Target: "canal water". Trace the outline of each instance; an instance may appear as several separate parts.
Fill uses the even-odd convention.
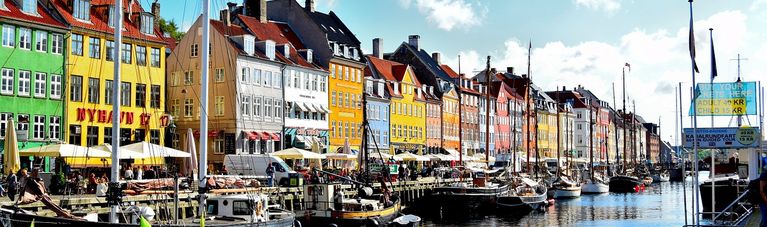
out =
[[[432,217],[424,217],[426,226],[558,226],[684,226],[685,220],[683,186],[682,182],[663,182],[653,184],[643,192],[637,193],[613,193],[598,195],[584,195],[579,198],[557,200],[553,206],[549,206],[545,212],[534,212],[521,217],[502,217],[491,215],[458,222],[451,221],[436,220]],[[686,186],[688,207],[691,207],[692,178],[688,177]],[[707,173],[701,173],[701,178],[708,177]],[[688,216],[691,217],[692,210],[688,208]],[[688,218],[688,223],[692,221]]]

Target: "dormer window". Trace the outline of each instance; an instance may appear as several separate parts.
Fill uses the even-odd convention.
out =
[[[73,16],[78,19],[88,21],[90,20],[90,0],[73,0]]]
[[[108,23],[109,27],[110,27],[114,28],[115,26],[114,20],[115,16],[115,9],[114,5],[109,5],[108,8]]]
[[[22,0],[22,6],[21,8],[24,13],[31,14],[37,14],[36,9],[37,4],[37,0]],[[4,1],[2,1],[3,5],[4,8]]]
[[[247,54],[251,56],[254,54],[255,50],[255,39],[254,37],[249,35],[245,35],[244,37],[243,35],[243,46],[244,50]]]
[[[141,16],[140,20],[140,24],[141,32],[145,34],[154,34],[154,18],[152,14],[148,13],[142,13]]]
[[[266,57],[270,59],[270,60],[274,60],[275,56],[275,42],[271,40],[267,40],[265,43],[265,51]]]

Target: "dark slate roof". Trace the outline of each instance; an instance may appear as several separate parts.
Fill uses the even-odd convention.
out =
[[[312,12],[306,11],[306,12],[312,19],[315,23],[319,25],[325,32],[329,41],[333,41],[337,42],[341,44],[345,44],[350,45],[360,50],[360,41],[356,37],[332,10],[329,14],[322,13],[317,11]]]

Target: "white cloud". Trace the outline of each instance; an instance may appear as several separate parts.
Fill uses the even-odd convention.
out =
[[[460,60],[458,56],[452,57],[445,56],[441,56],[443,64],[450,65],[452,69],[458,73],[463,73],[469,77],[474,74],[474,71],[481,68],[483,64],[480,55],[477,51],[473,50],[459,52]],[[459,67],[459,59],[460,61],[460,70]]]
[[[476,4],[468,3],[464,0],[415,0],[415,4],[420,13],[426,15],[427,20],[443,30],[450,31],[457,27],[464,28],[464,29],[475,26],[480,25],[482,20],[487,12],[487,9],[482,7],[479,3]],[[399,0],[399,5],[408,10],[413,0]]]
[[[759,9],[764,6],[767,6],[767,0],[754,0],[750,8],[751,11],[754,11]]]
[[[612,104],[612,84],[614,81],[617,106],[621,107],[621,73],[625,62],[631,63],[631,71],[626,73],[627,108],[632,109],[631,100],[635,100],[637,112],[648,121],[657,123],[659,115],[663,120],[663,138],[667,139],[673,132],[675,92],[678,82],[683,82],[683,97],[688,101],[691,76],[688,46],[688,36],[689,28],[685,26],[671,32],[667,30],[647,31],[637,29],[622,36],[616,44],[593,41],[571,44],[559,42],[551,42],[540,45],[533,42],[532,57],[532,76],[535,83],[545,90],[553,90],[565,86],[569,89],[579,85],[583,86],[595,93],[599,98]],[[761,53],[767,52],[767,44],[763,43],[759,36],[749,32],[746,15],[739,11],[724,11],[694,22],[696,40],[697,62],[701,72],[696,78],[700,82],[707,82],[710,74],[710,43],[708,27],[713,27],[719,76],[716,82],[735,81],[738,66],[732,60],[739,52],[751,58],[746,64],[754,66],[767,60]],[[504,43],[504,50],[494,55],[491,64],[500,71],[509,66],[515,67],[516,74],[525,74],[527,70],[527,42],[511,38]],[[474,50],[461,50],[463,71],[476,71],[484,68],[485,53],[479,53]],[[743,75],[745,80],[758,80],[765,77],[756,67],[744,67]],[[457,66],[457,59],[450,59],[445,62],[453,67]]]
[[[609,13],[613,13],[621,8],[621,5],[620,0],[574,0],[575,3],[577,7],[584,7],[588,8],[592,10],[601,10]]]

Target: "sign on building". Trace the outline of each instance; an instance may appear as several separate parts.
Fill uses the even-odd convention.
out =
[[[692,128],[685,128],[683,134],[685,148],[693,148],[693,142],[697,141],[698,148],[709,149],[725,149],[748,148],[759,147],[760,132],[758,127],[727,127],[725,128],[699,128],[694,132]]]
[[[756,82],[732,82],[730,83],[699,83],[695,92],[697,96],[695,100],[695,108],[698,116],[722,116],[745,115],[756,115],[757,106],[756,102],[757,92],[757,86]],[[689,114],[693,116],[693,110],[691,106]]]

